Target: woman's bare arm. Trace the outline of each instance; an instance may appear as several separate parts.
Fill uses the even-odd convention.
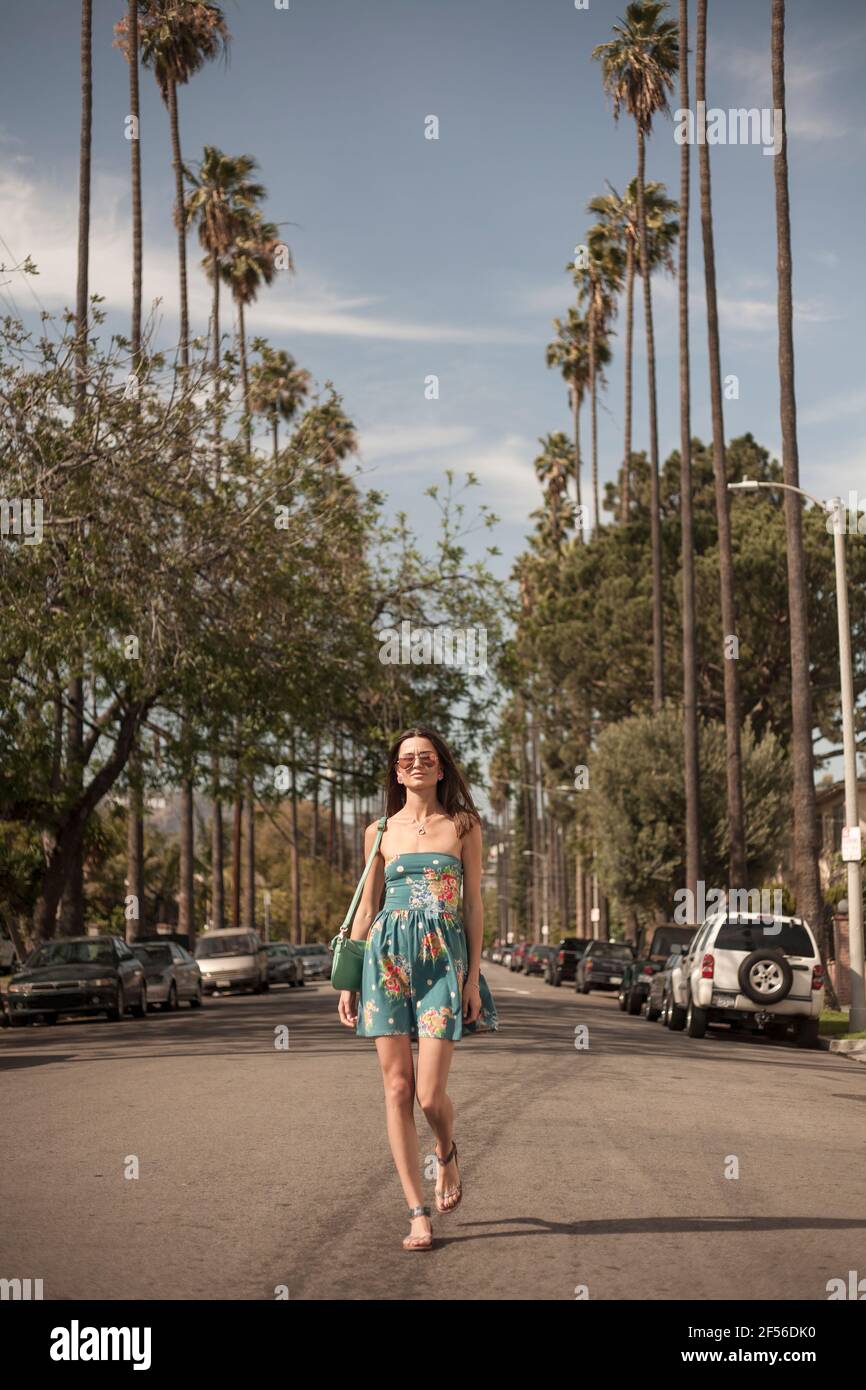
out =
[[[378,853],[368,874],[350,930],[350,938],[361,941],[366,938],[373,920],[379,908],[384,884],[384,863],[380,852]],[[374,822],[366,828],[364,845],[365,865],[373,847],[378,831],[378,825]]]
[[[480,823],[475,822],[463,838],[463,911],[468,950],[468,970],[467,979],[477,983],[480,975],[483,938],[483,909],[481,891],[482,857],[482,839]]]

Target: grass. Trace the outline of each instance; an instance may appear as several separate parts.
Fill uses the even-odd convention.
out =
[[[860,1040],[866,1039],[866,1032],[862,1031],[853,1033],[848,1031],[849,1019],[847,1012],[828,1010],[824,1010],[820,1016],[819,1031],[821,1036],[833,1039]]]

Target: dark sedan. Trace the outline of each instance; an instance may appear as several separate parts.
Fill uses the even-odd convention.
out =
[[[583,994],[588,994],[592,989],[619,990],[622,984],[626,966],[634,960],[634,951],[628,943],[593,940],[577,963],[575,990]]]
[[[564,937],[555,947],[547,981],[558,988],[564,980],[571,981],[575,979],[577,963],[589,943],[589,938]]]
[[[9,1022],[13,1028],[41,1018],[52,1024],[62,1015],[92,1015],[103,1013],[112,1021],[119,1021],[128,1010],[143,1019],[147,1012],[147,990],[144,966],[121,938],[112,935],[61,938],[45,943],[30,955],[21,970],[10,979],[7,992]]]

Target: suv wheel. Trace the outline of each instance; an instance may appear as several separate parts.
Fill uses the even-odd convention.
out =
[[[790,963],[782,951],[764,948],[752,952],[743,959],[738,970],[738,981],[742,992],[753,1002],[767,1006],[781,1002],[788,996],[793,984],[793,971]]]
[[[673,1031],[682,1031],[685,1025],[686,1010],[676,1004],[672,995],[669,995],[667,1008],[664,1021],[666,1027]]]
[[[651,1022],[657,1021],[661,1016],[662,1010],[651,1005],[650,996],[647,997],[646,1014],[646,1019]]]
[[[698,1038],[705,1036],[708,1020],[707,1010],[696,1006],[691,997],[685,1015],[685,1031],[689,1037]]]
[[[640,995],[633,987],[628,993],[626,1004],[626,1010],[629,1015],[636,1016],[640,1015],[642,1006],[642,1001]]]

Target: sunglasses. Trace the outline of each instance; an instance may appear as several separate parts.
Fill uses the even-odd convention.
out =
[[[423,768],[429,768],[435,765],[438,760],[436,753],[423,752],[413,754],[408,754],[397,758],[396,763],[398,767],[405,771],[411,770],[417,758],[420,763]]]

